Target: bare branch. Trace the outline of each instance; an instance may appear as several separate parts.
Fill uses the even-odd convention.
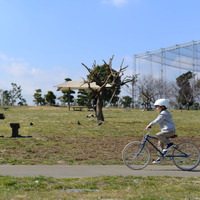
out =
[[[96,61],[95,60],[92,66],[94,70],[96,67]]]
[[[125,85],[128,87],[127,83],[134,81],[135,79],[138,75],[131,76],[127,76],[121,80],[124,75],[124,73],[126,70],[128,66],[123,67],[124,62],[124,58],[122,61],[120,67],[118,71],[116,71],[113,69],[112,68],[112,63],[114,56],[114,54],[110,59],[108,64],[105,60],[103,60],[105,69],[104,70],[105,75],[106,76],[102,77],[101,71],[97,70],[97,67],[96,62],[93,63],[92,68],[88,68],[87,66],[82,63],[83,66],[88,70],[89,74],[87,77],[87,80],[84,80],[84,83],[87,83],[90,90],[95,91],[90,86],[91,83],[94,82],[99,86],[99,88],[95,90],[97,95],[98,95],[97,110],[97,119],[100,120],[104,120],[103,116],[101,119],[101,117],[99,117],[104,115],[102,114],[103,100],[103,91],[106,86],[109,83],[111,85],[111,89],[116,91],[119,87]],[[116,93],[113,93],[113,97],[115,94]]]
[[[110,57],[109,65],[112,70],[112,63],[114,56],[114,54],[111,59]]]
[[[83,84],[88,84],[88,88],[94,92],[96,90],[92,88],[91,88],[90,84],[94,81],[88,80],[90,81],[86,81],[83,77],[81,77],[83,80]]]
[[[120,66],[120,68],[121,70],[124,62],[124,57]]]
[[[87,67],[84,63],[80,63],[89,71],[87,72],[92,73],[91,69]]]
[[[112,75],[110,74],[106,79],[103,84],[100,88],[99,91],[100,91],[107,85],[109,80]]]

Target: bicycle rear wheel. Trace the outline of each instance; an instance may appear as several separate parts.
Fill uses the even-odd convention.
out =
[[[186,171],[190,171],[197,167],[200,161],[200,152],[197,146],[191,143],[182,143],[180,144],[174,148],[172,153],[173,157],[173,161],[176,166],[180,169]]]
[[[127,144],[123,150],[122,155],[124,163],[130,168],[134,170],[137,170],[142,169],[147,166],[150,160],[150,154],[149,150],[145,145],[143,149],[142,148],[143,145],[139,142],[132,142],[128,144]],[[143,150],[140,152],[141,148]]]

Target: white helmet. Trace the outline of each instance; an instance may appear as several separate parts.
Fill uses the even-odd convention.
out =
[[[165,106],[167,109],[169,102],[167,99],[160,99],[156,100],[157,101],[153,104],[156,106]]]

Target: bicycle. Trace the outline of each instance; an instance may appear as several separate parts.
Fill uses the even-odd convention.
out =
[[[145,136],[144,134],[142,142],[136,141],[128,143],[124,148],[122,152],[122,157],[125,164],[130,168],[134,170],[139,170],[145,168],[149,163],[151,157],[149,148],[146,145],[147,141],[161,156],[162,161],[166,158],[168,158],[173,161],[174,164],[180,169],[186,171],[190,171],[197,167],[200,161],[200,152],[197,146],[193,144],[188,142],[184,143],[180,143],[179,145],[174,145],[173,149],[170,151],[166,152],[162,152],[149,140],[151,139],[158,140],[157,138],[149,135],[150,133],[150,128]],[[178,136],[176,135],[169,138],[170,140]]]

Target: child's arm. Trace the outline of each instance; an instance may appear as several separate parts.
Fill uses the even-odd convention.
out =
[[[146,131],[149,127],[150,128],[155,125],[161,122],[165,119],[165,116],[164,115],[160,115],[146,127]]]

